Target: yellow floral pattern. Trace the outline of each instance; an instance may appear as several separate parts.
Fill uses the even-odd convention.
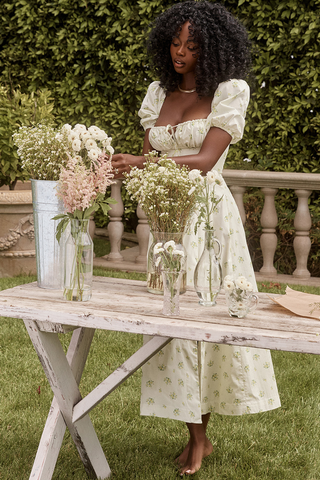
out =
[[[280,406],[280,402],[270,352],[266,350],[243,347],[237,347],[174,339],[142,368],[141,414],[181,420],[185,422],[201,423],[201,415],[210,412],[229,415],[239,415],[271,410]],[[249,87],[244,80],[230,80],[219,85],[212,102],[211,112],[207,118],[184,122],[178,126],[154,127],[166,95],[158,82],[153,82],[150,86],[139,113],[143,127],[150,130],[149,139],[153,148],[172,157],[198,153],[205,137],[211,127],[218,127],[227,131],[232,137],[231,143],[235,143],[243,137],[246,110],[249,100]],[[215,233],[222,246],[221,263],[224,276],[228,274],[244,275],[256,287],[255,278],[238,208],[225,182],[216,186],[216,194],[223,197],[218,211],[213,218]],[[199,228],[196,236],[192,226],[184,241],[188,256],[187,281],[192,287],[194,268],[203,251],[204,234],[203,229]],[[228,147],[213,168],[221,174],[228,151]]]

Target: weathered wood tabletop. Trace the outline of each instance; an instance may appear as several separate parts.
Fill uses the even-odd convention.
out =
[[[67,426],[82,460],[88,477],[105,479],[110,477],[111,471],[88,414],[94,407],[172,339],[177,338],[288,351],[320,354],[320,320],[293,315],[288,310],[272,301],[266,294],[259,294],[259,304],[256,310],[242,319],[232,318],[228,315],[224,294],[220,293],[216,307],[201,307],[194,289],[180,296],[180,317],[166,317],[162,315],[163,297],[147,293],[145,282],[95,277],[94,282],[92,300],[88,302],[70,302],[63,300],[61,291],[40,289],[35,283],[20,286],[0,292],[0,316],[19,318],[23,320],[54,394],[54,398],[40,442],[30,478],[34,480],[51,480]],[[83,399],[78,387],[90,348],[95,329],[110,330],[152,335],[153,337],[136,352],[121,366]],[[63,351],[58,335],[74,329],[67,355]]]
[[[95,277],[91,302],[65,302],[60,291],[40,289],[35,283],[20,286],[0,292],[0,315],[36,321],[40,330],[50,332],[63,332],[73,327],[80,327],[145,334],[229,344],[309,353],[320,354],[320,320],[293,315],[289,311],[273,302],[266,294],[259,293],[259,304],[256,310],[242,319],[232,318],[228,315],[224,294],[220,294],[215,307],[200,307],[195,291],[191,290],[180,296],[180,317],[166,317],[161,314],[163,297],[148,293],[144,282],[129,280]]]

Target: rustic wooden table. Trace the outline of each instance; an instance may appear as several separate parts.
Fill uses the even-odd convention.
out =
[[[190,289],[180,299],[180,317],[163,317],[162,312],[162,297],[147,293],[144,282],[95,277],[92,301],[80,303],[63,301],[61,291],[39,289],[35,283],[20,286],[0,292],[0,315],[23,320],[54,394],[54,398],[40,442],[30,479],[49,480],[52,476],[67,425],[90,478],[110,478],[110,469],[88,414],[95,406],[173,338],[177,338],[288,351],[320,354],[320,322],[314,319],[295,316],[274,302],[265,294],[259,294],[259,307],[243,319],[232,318],[228,316],[224,295],[220,294],[216,307],[200,307],[195,292]],[[120,367],[83,399],[78,387],[88,354],[95,329],[111,330],[152,335],[151,339],[136,352]],[[65,355],[58,337],[58,333],[65,333],[74,329],[67,355]]]

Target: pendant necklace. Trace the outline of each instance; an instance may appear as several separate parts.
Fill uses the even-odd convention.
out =
[[[194,93],[196,90],[196,88],[189,90],[183,90],[178,84],[178,88],[180,92],[188,94],[190,93]]]

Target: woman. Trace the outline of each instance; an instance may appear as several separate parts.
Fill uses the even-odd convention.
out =
[[[221,5],[203,1],[187,1],[175,5],[158,17],[150,34],[148,47],[160,80],[151,84],[139,112],[142,124],[146,132],[142,154],[155,150],[168,154],[176,163],[201,170],[204,174],[213,169],[221,174],[230,143],[235,143],[242,138],[246,110],[249,100],[249,88],[245,81],[250,65],[250,44],[244,27]],[[211,412],[229,415],[238,415],[270,410],[280,406],[270,352],[265,350],[180,340],[176,338],[143,367],[141,406],[141,414],[184,420],[189,430],[190,438],[183,452],[176,460],[181,466],[181,474],[191,475],[200,469],[202,459],[212,453],[213,447],[205,433]],[[228,187],[224,184],[216,186],[216,195],[224,197],[219,205],[219,211],[213,217],[215,232],[222,246],[221,260],[223,275],[243,275],[256,286],[254,274],[239,213]],[[188,256],[187,283],[192,286],[194,269],[203,248],[204,232],[200,227],[196,235],[192,228],[184,240]],[[133,165],[143,169],[144,156],[119,154],[113,156],[113,166],[118,176],[129,171]]]

